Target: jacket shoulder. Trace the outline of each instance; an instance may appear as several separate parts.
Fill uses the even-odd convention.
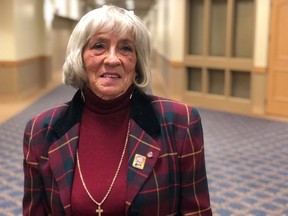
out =
[[[200,120],[200,115],[197,109],[197,108],[194,107],[178,101],[162,97],[154,96],[151,95],[147,97],[149,97],[151,101],[151,103],[155,112],[162,115],[166,122],[176,122],[181,124],[184,125],[190,124],[191,122],[197,120],[195,121]]]
[[[41,155],[46,155],[48,151],[49,145],[52,141],[51,139],[56,136],[49,136],[50,132],[53,131],[54,125],[55,123],[65,112],[67,110],[68,104],[63,104],[47,110],[46,110],[29,120],[25,128],[23,140],[23,150],[26,161],[35,162],[39,161]]]
[[[64,103],[59,105],[44,111],[40,113],[31,119],[28,124],[31,123],[32,128],[37,131],[38,130],[42,130],[46,128],[51,128],[60,117],[63,116],[67,109],[68,109],[69,105],[68,103]]]

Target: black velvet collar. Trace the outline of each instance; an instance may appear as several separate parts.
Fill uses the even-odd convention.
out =
[[[155,114],[152,106],[146,95],[141,91],[135,88],[131,99],[132,103],[131,104],[131,110],[130,117],[148,134],[155,139],[159,136],[160,130],[160,126]],[[54,128],[59,138],[63,136],[67,131],[73,127],[73,126],[81,121],[82,113],[83,113],[84,103],[81,97],[81,92],[82,91],[78,90],[71,101],[68,104],[68,108],[64,114],[55,124]]]

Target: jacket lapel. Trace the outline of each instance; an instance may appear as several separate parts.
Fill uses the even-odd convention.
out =
[[[131,204],[146,180],[149,176],[152,171],[155,164],[159,156],[160,150],[160,146],[158,142],[147,133],[132,120],[128,143],[128,151],[129,157],[128,166],[127,183],[126,212],[127,214],[128,209]]]
[[[49,149],[48,155],[51,168],[52,172],[54,176],[60,193],[60,197],[67,216],[68,215],[71,215],[71,208],[70,204],[71,200],[71,191],[73,182],[75,162],[75,153],[78,145],[79,137],[78,138],[79,132],[79,125],[81,124],[77,124],[73,127],[58,140],[51,145]]]
[[[160,134],[160,127],[159,122],[156,116],[148,96],[144,94],[136,88],[132,98],[131,112],[130,115],[131,126],[128,143],[128,153],[129,155],[127,181],[126,215],[131,204],[146,180],[150,175],[159,156],[161,149],[160,142],[158,141]]]
[[[64,114],[54,125],[55,137],[55,142],[50,146],[48,155],[51,168],[52,172],[55,177],[57,185],[59,189],[60,195],[61,200],[66,213],[66,215],[71,215],[71,194],[74,174],[76,150],[78,146],[79,139],[80,123],[84,105],[84,103],[82,99],[80,90],[79,89],[69,104],[67,110]]]

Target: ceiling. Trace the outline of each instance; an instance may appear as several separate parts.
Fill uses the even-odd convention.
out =
[[[157,0],[133,0],[134,1],[134,13],[141,18],[143,18],[144,17],[155,2]],[[101,5],[98,5],[96,0],[82,0],[84,4],[84,7],[87,11],[98,7],[101,7]],[[128,9],[126,6],[126,2],[127,0],[105,0],[105,4],[109,5],[110,4],[118,6],[124,8]],[[129,0],[127,1],[133,1],[131,0]]]

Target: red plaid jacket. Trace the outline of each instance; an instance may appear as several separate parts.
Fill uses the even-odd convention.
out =
[[[210,204],[205,165],[202,127],[200,117],[197,110],[180,103],[159,97],[146,95],[137,90],[133,93],[130,117],[130,132],[128,142],[128,151],[129,157],[127,179],[126,210],[127,215],[180,215],[207,216],[212,215]],[[24,185],[23,214],[36,216],[49,215],[71,215],[71,191],[75,166],[75,154],[79,139],[79,126],[84,104],[78,90],[71,102],[56,107],[40,114],[27,123],[24,136],[24,172],[25,176]],[[152,152],[153,157],[147,157],[143,171],[132,166],[135,154],[146,156],[148,152]]]

